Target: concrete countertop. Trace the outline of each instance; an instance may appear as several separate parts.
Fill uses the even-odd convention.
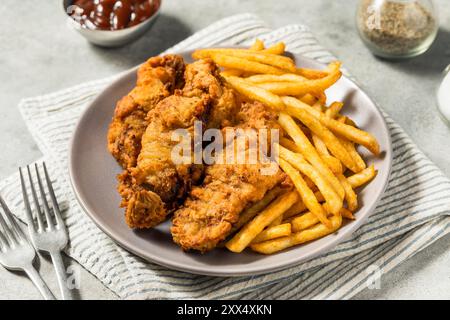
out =
[[[324,46],[332,50],[369,93],[405,130],[418,145],[446,174],[450,177],[450,129],[440,120],[435,104],[435,92],[442,76],[441,72],[450,62],[450,7],[447,0],[434,1],[439,8],[441,28],[436,42],[426,54],[414,59],[395,63],[380,60],[373,57],[358,38],[354,25],[354,16],[357,0],[346,1],[268,0],[218,0],[164,1],[161,16],[152,30],[132,45],[112,50],[103,49],[90,45],[80,36],[66,27],[61,1],[27,1],[4,0],[0,9],[2,28],[0,35],[0,147],[0,178],[4,178],[17,170],[18,166],[26,165],[41,156],[16,107],[21,98],[48,93],[87,81],[115,74],[137,64],[182,40],[194,32],[222,18],[238,13],[250,12],[258,14],[272,27],[280,27],[287,24],[303,23],[309,26]],[[450,299],[450,235],[441,239],[381,278],[381,289],[364,291],[355,298],[376,299]],[[28,279],[17,273],[11,273],[0,267],[0,299],[40,299],[39,294]],[[111,299],[117,297],[90,274],[80,267],[81,285],[79,297],[85,299]],[[40,272],[54,292],[58,292],[56,278],[48,260],[40,258]]]

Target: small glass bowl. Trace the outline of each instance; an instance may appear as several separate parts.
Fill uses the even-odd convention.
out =
[[[96,45],[104,47],[119,47],[135,40],[143,35],[148,30],[152,27],[159,15],[160,9],[162,4],[162,0],[154,0],[158,2],[157,10],[153,15],[144,21],[134,26],[118,30],[110,30],[90,29],[82,27],[80,23],[71,18],[68,13],[68,9],[74,0],[63,0],[63,7],[67,17],[67,22],[69,27],[74,29],[90,42]]]

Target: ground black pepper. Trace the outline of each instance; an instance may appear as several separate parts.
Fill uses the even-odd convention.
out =
[[[437,29],[437,22],[431,13],[421,4],[416,1],[383,1],[363,0],[358,15],[358,25],[363,39],[371,45],[375,46],[374,50],[390,55],[404,55],[413,54],[417,51],[425,51],[434,39]],[[426,46],[425,50],[422,48]]]

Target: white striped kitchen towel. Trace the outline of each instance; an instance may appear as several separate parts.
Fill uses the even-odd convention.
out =
[[[51,175],[57,178],[55,182],[59,199],[63,200],[64,214],[70,235],[70,247],[65,251],[123,299],[195,299],[199,298],[280,299],[348,299],[366,287],[366,283],[375,265],[381,273],[387,272],[414,254],[423,249],[450,231],[450,181],[414,144],[397,124],[385,114],[393,143],[394,159],[392,174],[386,192],[375,211],[364,225],[347,240],[325,254],[298,266],[264,275],[235,278],[223,278],[194,275],[171,270],[142,260],[119,247],[107,236],[83,213],[76,200],[69,184],[67,164],[69,140],[80,113],[113,78],[109,78],[84,84],[51,94],[23,100],[20,104],[20,109],[27,125],[53,171]],[[257,17],[248,13],[224,19],[197,33],[168,51],[173,52],[207,46],[249,44],[258,36],[269,44],[284,40],[289,51],[326,63],[336,58],[320,46],[306,26],[292,25],[272,31]],[[15,175],[0,183],[0,191],[16,213],[22,213],[19,178]]]

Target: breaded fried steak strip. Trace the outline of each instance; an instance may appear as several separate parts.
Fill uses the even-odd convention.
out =
[[[124,169],[132,167],[136,165],[137,158],[141,148],[141,138],[147,126],[148,122],[146,117],[148,112],[154,108],[158,102],[172,94],[176,88],[182,87],[183,83],[183,76],[185,68],[183,58],[176,55],[168,55],[161,57],[155,57],[151,58],[138,69],[136,85],[129,94],[118,101],[113,118],[108,131],[108,148],[110,152]]]
[[[205,252],[215,248],[217,244],[228,236],[234,223],[238,221],[240,213],[248,206],[262,199],[267,191],[272,189],[286,179],[285,174],[279,169],[271,174],[267,175],[262,174],[262,169],[268,165],[260,162],[254,164],[223,164],[217,163],[207,167],[205,180],[202,185],[193,188],[183,206],[175,212],[171,230],[174,241],[185,250],[193,249]],[[238,115],[240,121],[239,128],[252,128],[256,129],[267,128],[277,128],[276,116],[268,111],[266,107],[259,103],[246,103]],[[247,144],[247,149],[236,152],[250,153],[251,144]]]
[[[186,66],[185,79],[185,85],[182,90],[177,90],[175,94],[164,99],[148,114],[148,125],[142,139],[142,148],[137,161],[137,165],[120,176],[119,191],[123,197],[122,206],[126,207],[126,221],[131,228],[150,228],[164,221],[167,215],[179,206],[184,200],[192,185],[198,183],[203,171],[203,166],[199,164],[176,164],[172,161],[171,154],[174,147],[178,142],[172,140],[173,130],[184,129],[194,138],[194,124],[196,120],[204,124],[213,119],[218,123],[229,117],[229,113],[235,112],[237,105],[232,90],[224,88],[217,66],[210,60],[201,60]],[[213,110],[220,107],[222,112],[216,114]],[[227,115],[226,110],[230,110]]]

